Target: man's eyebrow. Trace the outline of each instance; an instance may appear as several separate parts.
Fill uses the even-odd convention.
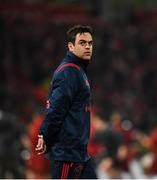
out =
[[[88,41],[84,40],[79,40],[79,42],[93,42],[93,40]]]

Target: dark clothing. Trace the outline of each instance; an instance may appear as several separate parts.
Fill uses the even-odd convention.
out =
[[[106,150],[105,154],[113,158],[116,158],[118,149],[119,147],[123,142],[123,138],[121,134],[114,129],[114,128],[109,126],[109,127],[104,130],[100,132],[96,133],[95,137],[93,139],[94,142],[102,144],[105,148]]]
[[[97,179],[94,169],[94,163],[90,160],[86,161],[88,162],[81,162],[83,163],[75,162],[77,163],[62,161],[55,161],[52,168],[53,169],[52,176],[53,179]]]
[[[50,158],[58,161],[86,162],[89,158],[87,151],[87,146],[89,138],[90,128],[90,99],[91,97],[90,88],[86,72],[88,62],[77,57],[73,53],[68,52],[60,66],[57,69],[54,74],[52,81],[52,85],[50,91],[49,98],[47,104],[47,110],[45,119],[41,127],[40,132],[44,137],[45,142],[48,148],[50,154]]]

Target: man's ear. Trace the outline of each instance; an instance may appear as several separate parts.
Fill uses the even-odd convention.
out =
[[[73,43],[71,42],[69,42],[68,45],[69,51],[73,51],[74,47]]]

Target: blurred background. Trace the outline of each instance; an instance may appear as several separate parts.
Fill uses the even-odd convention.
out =
[[[92,101],[91,132],[91,137],[89,147],[89,152],[94,159],[96,172],[99,178],[117,178],[121,179],[132,178],[136,179],[141,178],[157,178],[157,65],[157,0],[87,0],[83,1],[75,0],[0,0],[0,178],[21,178],[25,179],[32,178],[40,178],[42,179],[51,177],[51,171],[49,162],[45,156],[36,156],[34,149],[37,142],[37,136],[40,125],[44,117],[45,104],[50,84],[52,74],[61,61],[67,50],[66,43],[66,32],[68,28],[76,24],[89,25],[93,27],[94,33],[94,49],[93,60],[89,68],[89,75],[93,94]]]

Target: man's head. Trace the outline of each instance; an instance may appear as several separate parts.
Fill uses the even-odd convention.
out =
[[[92,55],[93,46],[92,29],[92,28],[88,26],[77,25],[71,28],[67,31],[68,45],[69,51],[73,53],[80,58],[86,60],[90,60]]]

